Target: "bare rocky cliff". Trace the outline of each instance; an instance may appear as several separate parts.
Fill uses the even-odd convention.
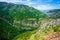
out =
[[[45,34],[44,29],[45,31],[49,31],[48,33],[50,33],[50,32],[52,33],[55,32],[53,30],[49,29],[48,30],[45,30],[46,29],[50,27],[54,27],[58,25],[60,25],[60,18],[57,19],[41,19],[40,27],[38,31],[37,30],[35,34],[32,35],[29,40],[35,40],[36,39],[36,40],[45,40],[45,39],[43,39],[43,38],[46,38],[46,35],[48,35],[48,34]],[[45,35],[45,36],[44,36]],[[42,38],[42,39],[41,38]]]
[[[56,19],[42,19],[41,21],[41,25],[39,26],[44,27],[48,27],[53,26],[60,25],[60,18]]]

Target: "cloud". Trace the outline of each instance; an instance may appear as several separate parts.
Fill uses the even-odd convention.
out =
[[[33,5],[38,3],[28,2],[27,1],[26,5]]]
[[[39,10],[47,10],[53,9],[57,8],[51,5],[41,5],[39,6],[34,7]]]
[[[0,0],[0,2],[4,2],[13,3],[19,3],[27,5],[37,4],[35,2],[31,2],[31,0],[24,0],[26,1],[20,0]]]
[[[13,3],[18,2],[22,2],[22,0],[0,0],[0,2],[4,2]]]
[[[60,4],[57,5],[60,6]]]
[[[60,10],[60,4],[57,5]]]
[[[30,1],[32,0],[25,0],[27,1],[19,0],[0,0],[0,2],[4,2],[13,3],[21,3],[26,5],[37,4]]]
[[[0,0],[0,2],[6,2],[10,3],[21,2],[25,2],[25,1],[21,0]],[[31,1],[30,0],[26,0],[26,1],[27,2]]]

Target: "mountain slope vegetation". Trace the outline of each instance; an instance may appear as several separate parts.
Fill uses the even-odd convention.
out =
[[[46,38],[49,34],[53,34],[57,32],[57,33],[60,32],[60,28],[58,27],[60,27],[60,23],[59,23],[53,20],[55,20],[57,19],[51,20],[50,18],[49,21],[46,21],[48,22],[41,24],[44,25],[39,28],[30,32],[27,32],[17,36],[12,40],[21,40],[19,39],[24,40],[46,40]],[[53,25],[49,24],[51,23],[53,24]],[[45,20],[44,19],[44,21],[45,21]],[[48,23],[48,24],[47,25],[47,23]],[[54,23],[55,23],[56,24],[54,24]],[[45,25],[46,25],[46,26],[45,27]],[[52,22],[52,21],[53,21],[53,22]],[[49,23],[49,22],[50,22],[50,23]]]
[[[60,18],[56,16],[56,17],[54,16],[54,18],[51,18],[51,16],[53,16],[52,14],[48,19],[45,18],[45,19],[42,19],[41,22],[42,24],[41,24],[42,26],[40,26],[40,28],[37,29],[30,32],[27,32],[17,36],[16,39],[14,38],[14,40],[20,40],[21,39],[21,40],[46,40],[47,37],[49,34],[53,34],[57,32],[58,33],[58,32],[60,32],[60,28],[59,27],[60,27]],[[55,12],[57,14],[60,12],[60,10],[59,11],[56,10],[52,12]],[[57,33],[56,35],[58,35]],[[50,13],[53,14],[53,13]],[[29,34],[31,34],[29,35]],[[57,12],[56,11],[57,11]],[[32,34],[31,33],[32,33]],[[27,35],[28,35],[28,36]]]
[[[30,26],[26,26],[23,23],[27,21],[28,22],[30,21],[28,19],[32,18],[33,20],[30,20],[32,24],[32,26],[34,21],[33,20],[35,20],[38,23],[39,18],[45,18],[46,17],[46,14],[43,13],[41,12],[40,11],[32,7],[30,7],[26,5],[22,5],[22,4],[19,5],[20,4],[6,3],[6,2],[0,2],[0,27],[1,29],[0,29],[1,31],[0,31],[0,40],[12,40],[14,37],[27,31],[32,31],[32,30],[35,30],[35,28],[33,28],[33,26],[30,27]],[[25,24],[27,24],[25,23]],[[23,20],[24,20],[24,21]],[[28,21],[27,20],[28,20]],[[20,23],[21,22],[21,23]],[[23,24],[23,25],[22,24]],[[29,25],[30,25],[30,24]]]

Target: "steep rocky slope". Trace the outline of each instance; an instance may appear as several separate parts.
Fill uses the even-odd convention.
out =
[[[13,40],[18,40],[16,39],[20,40],[20,39],[23,40],[45,40],[49,34],[52,34],[56,32],[60,32],[60,19],[41,19],[41,23],[39,28],[33,31],[27,32],[19,36],[19,35],[16,37],[17,38]],[[30,34],[30,35],[29,36],[29,34]]]
[[[41,21],[41,26],[38,31],[34,34],[33,33],[29,40],[45,40],[46,37],[48,37],[46,36],[55,32],[60,32],[60,18],[58,19],[45,19]]]

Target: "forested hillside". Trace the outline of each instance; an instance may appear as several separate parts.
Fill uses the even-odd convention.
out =
[[[60,36],[59,36],[60,35],[59,32],[60,32],[60,28],[59,27],[60,27],[60,18],[56,16],[56,17],[53,15],[53,13],[51,12],[51,16],[48,16],[48,18],[44,18],[40,20],[42,22],[40,22],[40,27],[38,29],[34,30],[34,31],[26,32],[24,33],[15,37],[14,40],[20,40],[21,39],[21,40],[55,40],[56,39],[56,40],[59,39]],[[59,12],[60,10],[59,9],[56,9],[56,11],[53,10],[53,12],[57,13],[55,14],[56,15],[56,14],[60,14]],[[52,18],[52,15],[54,18]],[[53,37],[55,37],[54,39]],[[49,36],[49,35],[51,35]],[[18,38],[16,39],[16,38]],[[51,10],[52,11],[52,10]],[[57,10],[58,10],[58,11]],[[57,11],[57,12],[56,11]],[[54,36],[53,36],[54,35]],[[52,38],[52,39],[51,38]]]
[[[4,2],[0,2],[0,31],[1,29],[0,34],[0,40],[12,40],[14,37],[27,31],[31,31],[36,29],[37,27],[38,29],[38,22],[40,18],[46,18],[46,14],[43,13],[36,9],[32,7],[30,7],[26,5],[20,4],[21,5],[17,4],[9,3]],[[37,26],[36,27],[36,25],[37,25]]]

